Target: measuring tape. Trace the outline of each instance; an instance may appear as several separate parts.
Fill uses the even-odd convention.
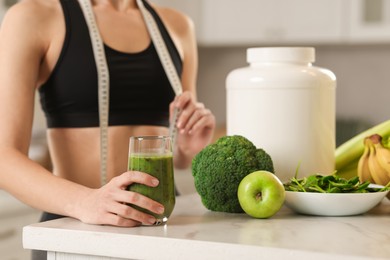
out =
[[[99,120],[100,130],[101,160],[100,164],[101,184],[102,186],[107,183],[107,167],[108,145],[108,128],[109,106],[109,73],[104,49],[104,45],[99,32],[93,11],[91,0],[78,0],[85,18],[89,30],[95,61],[97,69],[98,83]],[[165,43],[158,28],[157,24],[153,17],[144,5],[143,0],[137,0],[137,4],[145,21],[148,31],[153,42],[160,60],[170,83],[174,91],[176,96],[182,94],[182,87],[181,82],[173,63]],[[172,140],[174,146],[176,138],[176,123],[179,112],[177,108],[175,108],[169,128],[169,134]]]
[[[79,0],[79,2],[88,26],[96,65],[97,69],[98,85],[99,118],[100,130],[100,137],[101,155],[100,153],[101,160],[100,167],[101,185],[106,184],[107,180],[108,134],[109,101],[109,74],[103,42],[100,35],[95,18],[90,0]]]
[[[159,57],[169,81],[174,91],[176,96],[182,95],[182,86],[181,81],[173,64],[172,60],[157,24],[150,12],[146,9],[144,5],[143,0],[137,0],[137,4],[140,10],[143,17],[152,40],[156,48]],[[177,118],[179,113],[179,109],[175,107],[173,113],[171,122],[169,128],[169,135],[171,139],[173,147],[172,148],[174,152],[174,148],[176,139],[176,128]]]

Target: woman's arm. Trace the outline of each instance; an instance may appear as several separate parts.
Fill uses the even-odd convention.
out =
[[[162,205],[136,193],[129,192],[124,189],[133,182],[137,182],[156,187],[156,179],[146,174],[138,172],[127,172],[113,179],[106,185],[99,189],[92,189],[55,176],[37,163],[27,158],[31,136],[35,93],[45,62],[46,55],[51,46],[51,41],[54,36],[49,33],[51,26],[59,20],[58,16],[53,17],[59,9],[52,8],[60,1],[44,0],[25,0],[10,9],[3,21],[0,33],[0,117],[2,121],[0,131],[0,187],[28,205],[38,209],[62,215],[73,217],[92,224],[104,224],[124,226],[133,226],[142,223],[153,223],[155,219],[128,206],[124,203],[131,203],[158,213],[161,211]]]

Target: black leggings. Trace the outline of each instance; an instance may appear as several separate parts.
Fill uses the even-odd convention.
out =
[[[47,258],[47,251],[36,250],[32,250],[31,259],[34,260],[46,260]],[[65,217],[60,215],[44,212],[41,217],[40,220],[40,222],[42,222],[57,219]]]

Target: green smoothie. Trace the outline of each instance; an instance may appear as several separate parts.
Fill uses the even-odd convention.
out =
[[[175,204],[175,189],[174,184],[173,161],[172,154],[166,155],[137,154],[131,154],[129,158],[128,168],[131,170],[141,171],[149,174],[155,177],[159,180],[159,185],[156,187],[151,187],[141,184],[134,183],[129,186],[128,190],[140,193],[164,205],[165,209],[164,213],[160,215],[150,212],[148,210],[132,205],[139,210],[152,215],[158,220],[159,224],[166,222],[166,221],[172,212]]]

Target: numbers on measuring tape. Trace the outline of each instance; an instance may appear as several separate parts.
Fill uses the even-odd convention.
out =
[[[106,184],[107,180],[108,133],[109,107],[109,73],[104,49],[104,45],[99,32],[95,18],[90,0],[79,0],[80,5],[84,15],[90,34],[91,42],[96,65],[97,70],[98,86],[99,119],[100,133],[100,169],[101,185]]]

